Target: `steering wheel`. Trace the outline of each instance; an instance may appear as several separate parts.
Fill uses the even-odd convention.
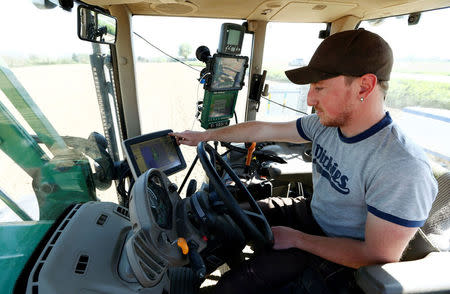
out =
[[[212,146],[204,142],[200,142],[197,147],[197,153],[203,168],[205,172],[216,192],[228,209],[229,214],[236,223],[243,226],[243,229],[247,237],[252,241],[254,241],[256,246],[260,248],[264,247],[268,248],[273,246],[273,233],[267,220],[256,201],[227,162],[222,158]],[[236,200],[226,187],[222,181],[211,161],[215,160],[217,161],[228,174],[235,183],[238,188],[243,192],[250,206],[255,212],[242,209]],[[259,220],[260,226],[256,226],[255,220]],[[207,152],[209,153],[213,160],[208,159]]]

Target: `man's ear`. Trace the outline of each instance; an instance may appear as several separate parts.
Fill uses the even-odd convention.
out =
[[[360,97],[366,98],[372,93],[375,88],[377,84],[377,77],[373,74],[369,74],[371,73],[367,74],[366,74],[360,77],[360,89],[359,93]]]

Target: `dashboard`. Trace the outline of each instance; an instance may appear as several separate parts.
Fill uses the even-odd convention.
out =
[[[24,293],[99,293],[106,289],[111,293],[126,293],[159,294],[167,292],[170,285],[168,273],[169,268],[188,266],[198,277],[202,277],[207,271],[215,269],[225,261],[224,257],[239,253],[245,245],[245,237],[239,226],[223,213],[223,203],[215,198],[210,200],[210,193],[205,190],[197,191],[189,197],[182,199],[177,191],[177,186],[168,179],[174,165],[169,165],[169,169],[151,167],[141,171],[135,182],[131,191],[128,209],[109,202],[90,202],[76,205],[73,209],[69,210],[56,221],[42,243],[42,247],[37,249],[38,254],[30,260],[22,280],[18,283],[24,286]],[[150,144],[145,136],[137,144],[141,150],[160,142],[163,136],[164,148],[154,148],[157,152],[152,152],[152,158],[164,163],[166,158],[174,158],[177,168],[183,168],[184,159],[178,154],[179,148],[166,131],[158,133],[159,137],[151,137]],[[131,148],[139,141],[129,140]],[[150,153],[140,152],[145,157]]]
[[[188,212],[191,208],[188,199],[181,199],[176,190],[176,186],[170,182],[165,173],[158,169],[150,169],[141,176],[133,187],[129,210],[111,202],[90,202],[76,205],[65,213],[56,221],[35,257],[28,261],[30,265],[22,275],[22,280],[18,282],[24,293],[44,293],[48,294],[69,293],[107,293],[127,293],[157,294],[168,293],[170,286],[167,270],[171,267],[180,267],[189,263],[189,258],[178,245],[179,237],[184,238],[188,242],[195,242],[199,247],[195,249],[199,252],[206,248],[206,242],[196,227],[189,222]]]
[[[182,266],[189,263],[189,259],[180,246],[180,242],[195,243],[199,252],[207,246],[206,241],[202,239],[202,234],[189,220],[187,211],[190,211],[190,202],[186,199],[182,199],[177,192],[176,184],[171,183],[166,174],[159,169],[150,169],[140,176],[134,185],[130,200],[130,219],[132,226],[132,232],[125,245],[127,256],[131,267],[138,281],[145,287],[152,287],[159,283],[169,266]]]

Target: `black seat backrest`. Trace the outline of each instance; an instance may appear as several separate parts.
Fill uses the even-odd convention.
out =
[[[411,241],[401,260],[415,260],[425,257],[429,252],[450,251],[450,171],[438,177],[438,194],[433,204],[427,220],[423,226],[418,231],[415,236]]]

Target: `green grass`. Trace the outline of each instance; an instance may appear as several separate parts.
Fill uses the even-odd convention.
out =
[[[289,81],[286,76],[285,73],[286,69],[285,69],[271,68],[273,69],[268,69],[267,72],[266,79],[269,80],[274,81],[287,82]]]
[[[409,106],[415,106],[439,108],[446,109],[450,109],[450,83],[404,79],[395,79],[390,82],[390,84],[386,100],[386,104],[391,107],[397,108],[401,108]]]
[[[435,108],[450,109],[450,83],[434,81],[428,81],[417,79],[396,78],[391,80],[386,101],[387,105],[391,107],[400,108],[411,106],[431,107]],[[450,76],[450,61],[423,61],[417,62],[405,61],[395,62],[393,72],[399,73],[416,74],[436,76]],[[283,68],[280,66],[269,68],[266,80],[282,82],[288,82],[284,72],[288,68]]]

